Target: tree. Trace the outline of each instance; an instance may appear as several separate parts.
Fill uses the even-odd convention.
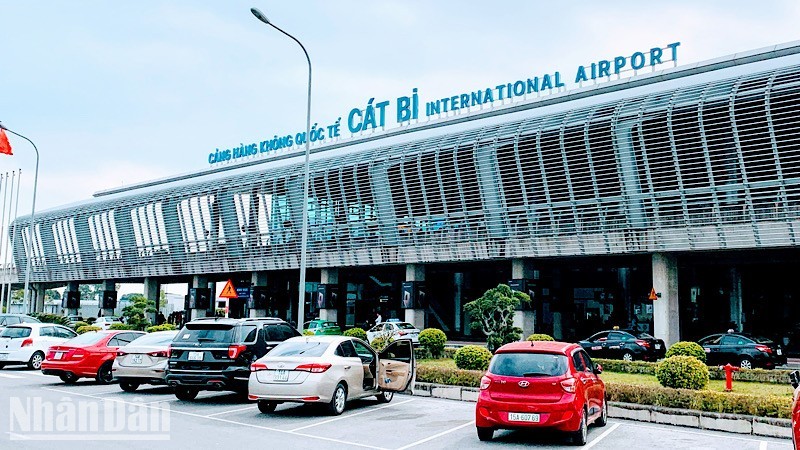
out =
[[[45,299],[48,300],[61,300],[61,295],[59,291],[52,289],[47,289],[45,292]]]
[[[131,304],[122,309],[122,315],[125,319],[126,324],[138,330],[143,330],[151,324],[147,317],[147,313],[155,313],[155,302],[147,299],[141,294],[131,294],[128,298]]]
[[[482,331],[487,337],[487,345],[490,351],[494,352],[499,347],[507,343],[516,341],[521,338],[522,329],[513,326],[514,313],[522,302],[530,302],[530,297],[525,293],[514,291],[507,285],[501,284],[496,287],[488,290],[478,299],[464,305],[464,310],[470,314],[471,329]]]
[[[81,300],[91,300],[89,301],[97,300],[102,287],[101,285],[97,284],[80,284],[79,287],[80,296]]]

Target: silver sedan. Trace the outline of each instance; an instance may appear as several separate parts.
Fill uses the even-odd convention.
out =
[[[415,371],[415,364],[412,343],[408,340],[394,342],[378,353],[362,340],[345,336],[304,336],[289,339],[278,345],[266,355],[252,364],[249,382],[249,399],[256,401],[261,412],[266,413],[274,411],[277,405],[284,402],[311,403],[325,403],[330,413],[336,415],[343,413],[347,401],[374,396],[381,402],[390,402],[394,393],[406,390],[412,383]]]
[[[133,392],[142,384],[164,384],[169,356],[169,345],[179,331],[175,330],[150,333],[134,340],[125,346],[119,348],[112,367],[112,374],[120,383],[120,387],[127,392]]]

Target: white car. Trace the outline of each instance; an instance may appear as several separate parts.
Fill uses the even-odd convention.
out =
[[[16,365],[27,364],[29,368],[39,370],[49,347],[62,343],[77,336],[76,332],[64,326],[48,323],[27,323],[8,326],[0,332],[0,368],[9,365]]]
[[[138,338],[117,350],[117,356],[114,360],[112,370],[114,378],[118,379],[122,391],[133,392],[142,384],[160,385],[165,383],[169,353],[169,345],[177,334],[178,330],[149,333]]]
[[[113,317],[109,316],[107,317],[100,317],[96,319],[96,321],[91,325],[99,327],[103,330],[107,330],[114,324],[123,324],[119,317]]]
[[[376,325],[367,331],[367,338],[370,343],[377,337],[382,336],[390,336],[394,341],[401,340],[411,340],[414,345],[419,344],[419,336],[420,330],[410,323],[404,322],[393,322],[384,322]]]

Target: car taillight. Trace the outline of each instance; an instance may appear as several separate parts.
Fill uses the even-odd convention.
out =
[[[635,343],[640,346],[645,348],[649,348],[650,347],[650,343],[646,341],[642,340],[636,340]]]
[[[160,357],[164,358],[169,357],[169,355],[168,351],[155,351],[153,352],[149,352],[148,355],[152,357]]]
[[[480,381],[480,390],[485,390],[489,388],[492,382],[491,378],[487,377],[488,376],[483,376]]]
[[[166,357],[171,357],[171,352],[172,350],[171,345],[168,345],[166,353]]]
[[[401,336],[403,336],[407,334],[409,333],[405,331],[400,331],[397,333]]]
[[[568,393],[575,393],[576,391],[577,380],[574,378],[567,378],[569,379],[562,380],[560,383],[563,390]]]
[[[268,370],[267,364],[263,363],[255,362],[250,365],[250,371],[253,372]]]
[[[246,350],[246,346],[241,344],[237,344],[239,345],[233,345],[229,346],[228,351],[228,357],[232,359],[236,358]]]
[[[300,371],[304,371],[312,373],[323,373],[331,367],[331,364],[327,363],[311,363],[309,364],[303,364],[298,366],[293,370]]]
[[[21,347],[25,347],[33,345],[33,339],[31,338],[27,338],[21,343]]]
[[[770,354],[772,353],[772,349],[769,347],[765,345],[756,345],[756,347],[755,348],[760,351]]]

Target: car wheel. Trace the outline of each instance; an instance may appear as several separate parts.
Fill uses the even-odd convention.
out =
[[[36,351],[31,357],[27,365],[30,369],[39,370],[41,369],[41,366],[45,356],[41,351]]]
[[[138,388],[140,384],[135,382],[127,381],[120,381],[120,386],[123,391],[128,392],[135,392]]]
[[[347,392],[346,389],[342,383],[338,383],[336,387],[333,394],[332,398],[328,406],[328,411],[333,415],[338,415],[342,414],[345,408],[347,396]]]
[[[59,375],[59,377],[64,383],[69,384],[73,384],[77,382],[78,379],[79,378],[72,373],[68,372]]]
[[[379,403],[388,403],[392,401],[394,394],[394,392],[388,391],[387,392],[383,392],[380,394],[376,396],[378,400]]]
[[[96,381],[100,384],[109,384],[113,381],[112,364],[111,362],[106,362],[99,368],[96,377]]]
[[[587,420],[587,414],[585,408],[582,411],[582,413],[578,430],[572,433],[572,445],[582,446],[586,444],[587,440],[588,431]]]
[[[179,386],[180,387],[176,387],[174,392],[176,397],[180,400],[185,401],[191,401],[195,399],[198,394],[199,390],[194,388]]]
[[[595,425],[599,427],[601,427],[606,426],[607,422],[608,414],[608,408],[607,401],[604,397],[601,409],[601,414],[599,418],[595,421]]]
[[[634,361],[634,357],[632,353],[627,351],[622,355],[622,359],[625,361]]]
[[[276,402],[272,402],[260,400],[257,403],[258,408],[261,413],[268,414],[274,412],[276,408],[277,404]]]
[[[491,441],[493,437],[494,431],[494,429],[486,427],[476,427],[478,438],[481,441]]]
[[[753,368],[753,364],[751,359],[747,357],[742,357],[739,363],[739,367],[743,369],[751,369]]]

